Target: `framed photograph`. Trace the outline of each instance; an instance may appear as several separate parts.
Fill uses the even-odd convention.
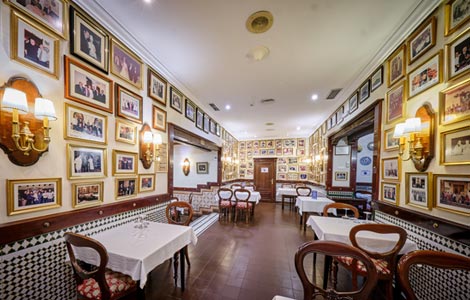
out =
[[[209,130],[212,134],[216,134],[216,122],[212,119],[210,119],[209,122]]]
[[[183,98],[183,94],[177,90],[177,89],[172,86],[170,88],[170,106],[174,109],[180,113],[182,113]]]
[[[365,101],[365,100],[369,98],[370,94],[370,80],[366,80],[360,88],[359,91],[359,103],[361,103]]]
[[[394,127],[391,128],[384,131],[384,151],[394,151],[399,149],[399,139],[393,138],[394,131]]]
[[[164,144],[158,145],[159,160],[155,161],[155,172],[157,173],[168,172],[168,147],[167,143],[162,143]]]
[[[202,130],[204,129],[204,113],[198,106],[196,109],[196,127]]]
[[[141,124],[142,122],[142,110],[143,98],[139,95],[129,90],[118,84],[116,84],[116,100],[117,106],[116,115],[122,118]]]
[[[196,116],[196,108],[195,104],[190,100],[191,99],[185,98],[185,117],[193,122],[195,122]]]
[[[470,72],[470,32],[470,27],[460,34],[449,43],[445,45],[447,57],[447,80],[455,79],[455,78],[463,76]]]
[[[388,73],[387,79],[388,87],[390,87],[400,80],[405,76],[406,72],[406,62],[405,49],[405,45],[402,45],[391,55],[387,61]]]
[[[349,103],[349,113],[351,113],[355,111],[358,107],[358,95],[357,91],[352,95],[351,95],[348,101]],[[322,132],[323,134],[326,133],[326,126],[322,126]]]
[[[291,148],[283,148],[283,155],[286,156],[293,156],[294,154],[293,150],[295,149]]]
[[[461,27],[465,23],[470,20],[470,10],[468,7],[468,0],[449,0],[445,5],[445,28],[444,33],[446,37],[451,34]]]
[[[435,189],[435,198],[434,207],[460,214],[470,216],[470,207],[468,197],[468,193],[470,190],[470,175],[459,175],[437,174],[433,174],[433,181]]]
[[[404,81],[398,85],[387,92],[386,97],[386,123],[391,124],[399,121],[403,119],[405,114],[406,88],[406,82]]]
[[[26,17],[15,10],[11,10],[11,14],[10,53],[11,58],[35,70],[59,79],[59,38],[49,31],[32,22]]]
[[[112,156],[112,167],[113,165],[112,172],[113,176],[116,175],[124,175],[137,174],[138,166],[138,154],[134,152],[130,152],[113,149]]]
[[[62,195],[62,178],[45,178],[43,179],[31,179],[11,180],[7,179],[6,183],[7,195],[7,214],[8,216],[37,211],[61,207]]]
[[[68,179],[102,178],[107,176],[107,148],[87,146],[67,144],[67,159]]]
[[[138,178],[139,180],[138,192],[140,193],[145,192],[150,192],[155,190],[155,174],[139,174]]]
[[[387,180],[395,180],[399,181],[400,179],[401,167],[401,160],[397,157],[393,157],[391,158],[386,158],[382,159],[382,179]]]
[[[197,174],[208,174],[209,172],[209,163],[207,162],[197,162],[196,165],[196,170]]]
[[[348,172],[344,171],[336,171],[335,173],[334,171],[335,181],[347,181],[348,179]]]
[[[279,173],[278,171],[277,175],[277,179],[280,180],[286,180],[287,178],[287,174],[285,173]]]
[[[65,116],[64,123],[65,121],[64,139],[78,140],[87,142],[91,142],[101,144],[107,144],[107,130],[108,126],[107,121],[107,116],[66,103],[65,104]]]
[[[432,174],[430,173],[405,173],[405,186],[406,190],[405,197],[405,203],[420,208],[431,209],[432,205],[432,188],[431,190]]]
[[[115,196],[116,200],[120,200],[129,199],[133,198],[137,196],[137,191],[136,184],[137,178],[135,177],[125,177],[123,178],[116,178],[115,181]]]
[[[153,106],[152,127],[155,129],[165,132],[166,132],[167,120],[167,115],[166,111],[154,105]]]
[[[104,72],[104,73],[108,74],[109,68],[108,63],[109,59],[108,55],[109,51],[109,35],[94,22],[86,18],[71,6],[70,7],[70,53]]]
[[[142,82],[143,64],[139,57],[132,53],[131,51],[116,40],[112,38],[111,43],[111,73],[112,73],[122,79],[139,89],[143,88],[142,87]]]
[[[370,80],[371,86],[370,91],[372,92],[374,91],[383,84],[383,65],[382,65],[371,75]]]
[[[220,132],[222,130],[219,128],[221,128],[219,124],[217,122],[216,127],[216,134],[219,138],[221,134]]]
[[[81,208],[94,206],[98,206],[104,202],[103,194],[103,190],[104,182],[102,181],[95,182],[88,182],[72,183],[72,206],[75,208]]]
[[[432,16],[431,18],[427,20],[418,28],[414,32],[409,38],[407,42],[408,64],[410,65],[430,49],[435,45],[436,41],[436,17]]]
[[[116,141],[122,142],[130,144],[136,144],[137,130],[137,126],[135,123],[129,122],[124,121],[119,119],[116,119],[115,129],[116,133],[115,138]]]
[[[399,183],[395,183],[383,182],[381,183],[382,189],[382,201],[389,202],[390,202],[396,205],[399,205],[399,194],[400,196],[399,187]]]
[[[203,128],[204,132],[208,133],[210,128],[210,119],[209,114],[208,116],[205,112],[204,114],[203,121]]]
[[[150,68],[148,68],[148,95],[149,97],[166,106],[166,101],[167,81],[160,75],[155,71]]]
[[[443,132],[440,133],[440,165],[463,165],[470,164],[470,131],[468,125],[460,128]]]
[[[65,96],[66,98],[106,112],[113,113],[113,81],[94,71],[88,67],[64,55],[65,59],[64,63],[65,67]]]
[[[298,165],[296,164],[294,165],[289,165],[288,168],[288,172],[298,172]]]
[[[335,146],[335,155],[349,155],[349,148],[351,147],[347,146]]]
[[[38,1],[12,0],[8,0],[4,2],[6,2],[14,7],[19,9],[33,18],[38,21],[56,34],[64,39],[67,39],[67,2],[63,0],[44,1],[41,3]]]
[[[299,178],[299,174],[297,173],[287,173],[287,180],[298,180]]]
[[[442,73],[442,51],[439,51],[438,53],[424,62],[408,74],[408,99],[413,97],[421,93],[435,85],[441,83],[443,78]]]
[[[344,117],[344,107],[342,106],[334,113],[336,114],[337,124],[339,124],[343,121]]]
[[[468,105],[469,101],[470,89],[470,79],[466,79],[468,80],[463,81],[444,90],[439,93],[439,117],[441,125],[454,123],[470,119],[470,106]]]

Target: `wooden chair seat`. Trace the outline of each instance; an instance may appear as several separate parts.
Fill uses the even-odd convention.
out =
[[[221,201],[219,205],[221,206],[219,207],[225,208],[229,208],[234,206],[235,204],[234,202],[230,201],[222,200],[224,201]]]
[[[245,222],[248,223],[251,217],[251,210],[253,207],[252,203],[248,203],[251,196],[251,192],[249,190],[243,189],[238,189],[234,191],[234,196],[236,200],[235,211],[235,222],[239,220],[237,219],[242,216],[244,213],[245,217]]]
[[[117,272],[107,269],[105,272],[105,279],[110,291],[110,299],[118,299],[121,295],[125,295],[127,291],[131,290],[136,288],[137,283],[130,276]],[[97,281],[92,278],[87,278],[82,283],[77,286],[77,292],[83,297],[87,299],[93,299],[100,300],[102,299],[101,290]]]
[[[227,218],[230,222],[232,216],[235,203],[234,201],[231,201],[233,196],[233,190],[228,188],[220,188],[217,192],[217,193],[219,200],[219,220],[223,219],[227,220]]]
[[[386,275],[384,276],[388,276],[392,273],[388,267],[388,262],[384,260],[380,259],[375,259],[373,258],[371,259],[375,266],[379,274]],[[344,265],[349,266],[353,265],[354,261],[354,259],[350,257],[344,256],[340,256],[336,258],[338,261]],[[355,271],[359,273],[359,275],[364,276],[366,275],[366,268],[362,262],[358,261],[355,265],[356,267]]]
[[[242,209],[246,209],[248,205],[248,208],[252,208],[252,203],[240,202],[239,202],[236,204],[236,208]]]

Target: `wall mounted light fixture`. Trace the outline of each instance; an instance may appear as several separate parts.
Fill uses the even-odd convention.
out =
[[[161,135],[157,133],[153,134],[149,125],[146,122],[142,127],[140,131],[140,148],[139,146],[140,159],[145,169],[149,169],[154,161],[160,161],[159,147],[162,143],[162,139]]]
[[[190,172],[190,162],[188,158],[185,158],[183,162],[182,170],[185,176],[188,176]]]

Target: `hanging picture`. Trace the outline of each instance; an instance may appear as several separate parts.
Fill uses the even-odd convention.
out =
[[[167,81],[160,75],[155,71],[150,68],[148,68],[148,95],[149,97],[166,106],[166,99]]]
[[[134,198],[137,194],[137,178],[133,177],[127,177],[123,178],[116,178],[115,181],[115,196],[116,200],[120,200]]]
[[[369,98],[370,94],[370,80],[366,80],[360,88],[359,91],[360,99],[359,97],[359,102],[361,103],[365,101],[365,100]]]
[[[72,179],[99,178],[106,177],[107,173],[107,148],[77,145],[67,144],[67,161],[68,179]]]
[[[447,44],[446,43],[447,63],[447,76],[448,80],[463,76],[469,73],[470,71],[470,27],[460,34]]]
[[[351,96],[348,101],[349,103],[349,113],[351,113],[355,111],[358,107],[358,95],[357,91],[352,95]],[[322,126],[322,132],[324,133],[327,131],[323,129],[326,126]],[[325,125],[324,123],[323,125]]]
[[[122,142],[130,144],[136,144],[137,130],[137,126],[135,123],[129,122],[124,121],[119,119],[116,119],[115,130],[116,131],[115,138],[116,141]]]
[[[386,158],[382,159],[382,179],[387,180],[395,180],[399,181],[400,179],[401,167],[401,160],[397,157],[393,157],[391,158]]]
[[[457,84],[443,90],[439,94],[439,106],[440,124],[445,125],[462,121],[470,119],[470,106],[468,105],[469,101],[470,89],[470,78]]]
[[[107,144],[107,116],[85,109],[66,103],[65,104],[65,122],[64,139],[80,140],[82,141],[103,144]]]
[[[406,204],[420,208],[431,209],[432,203],[431,189],[432,175],[431,173],[405,173],[405,181],[406,189],[405,198]]]
[[[437,17],[433,16],[424,22],[409,38],[407,44],[408,64],[411,64],[415,61],[435,45],[436,41],[436,18]]]
[[[153,106],[153,111],[152,126],[153,128],[161,131],[166,132],[167,120],[167,112],[162,109],[154,105]]]
[[[112,167],[113,165],[112,172],[113,176],[116,175],[122,175],[137,174],[138,166],[138,159],[137,161],[138,154],[134,152],[130,152],[113,149],[112,156]]]
[[[140,193],[145,192],[150,192],[155,190],[155,174],[139,174],[138,178],[139,180],[138,192]]]
[[[171,107],[180,113],[182,113],[183,99],[183,94],[175,88],[172,85],[170,88],[170,107]]]
[[[438,208],[463,215],[470,216],[470,208],[468,198],[468,194],[470,190],[470,175],[433,174],[433,182],[435,189],[435,201],[434,206]]]
[[[133,53],[127,48],[115,39],[111,39],[111,72],[140,90],[142,87],[142,82],[143,64],[141,60]]]
[[[196,109],[196,127],[202,130],[204,129],[204,113],[198,106]]]
[[[190,100],[191,99],[185,98],[185,117],[193,122],[195,122],[196,114],[196,108],[195,104]]]
[[[410,98],[419,94],[430,88],[435,85],[439,84],[442,80],[442,66],[441,61],[442,51],[440,51],[435,55],[431,57],[431,58],[424,62],[408,74],[408,94]]]
[[[142,122],[142,110],[143,98],[139,95],[129,90],[118,84],[116,84],[116,96],[117,106],[116,115],[122,118],[141,124]]]
[[[388,87],[390,87],[404,77],[406,72],[406,64],[405,59],[406,61],[405,50],[405,45],[400,46],[390,57],[387,61],[388,71],[387,81],[388,83]]]
[[[82,208],[100,205],[104,202],[103,194],[103,190],[104,182],[102,181],[95,182],[88,182],[72,183],[72,206],[75,208]]]
[[[402,83],[393,88],[387,92],[386,99],[386,120],[387,124],[395,123],[400,120],[404,117],[405,108],[406,94],[406,84],[404,80]]]
[[[470,131],[468,126],[464,126],[460,128],[447,131],[441,132],[440,137],[440,143],[441,147],[440,156],[440,164],[445,165],[465,165],[470,164]]]
[[[395,183],[383,182],[381,183],[382,187],[382,199],[383,201],[392,203],[396,205],[399,205],[399,197],[400,193],[399,188],[399,183]]]
[[[470,20],[470,11],[469,7],[468,0],[448,0],[445,5],[445,37],[451,34],[461,27],[465,23]]]
[[[371,85],[371,92],[375,91],[375,90],[383,84],[383,65],[381,65],[372,75],[370,79]]]

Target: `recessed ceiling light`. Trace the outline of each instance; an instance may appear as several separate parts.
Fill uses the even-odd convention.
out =
[[[265,32],[270,29],[273,23],[273,15],[268,11],[258,11],[249,16],[246,22],[246,27],[250,32],[255,33],[261,33]]]
[[[311,97],[312,100],[317,100],[318,98],[318,94],[313,94]]]
[[[231,107],[228,103],[225,107],[226,110],[230,110],[231,108]]]
[[[268,56],[270,52],[269,48],[268,48],[264,46],[260,45],[253,48],[247,53],[246,57],[252,60],[256,61],[260,61],[267,57]]]
[[[152,1],[153,0],[144,0],[144,2],[150,4]]]
[[[264,124],[267,126],[272,126],[275,124],[272,122],[268,122]]]
[[[298,132],[301,128],[300,126],[297,126],[296,130],[297,129]]]

